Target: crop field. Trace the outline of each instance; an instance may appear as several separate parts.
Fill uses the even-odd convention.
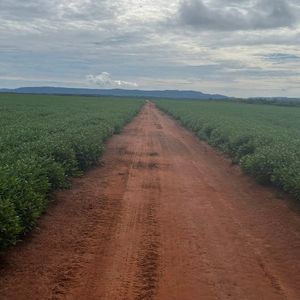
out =
[[[211,145],[230,155],[234,162],[239,164],[245,172],[255,177],[258,182],[265,184],[271,184],[290,194],[295,198],[300,199],[300,108],[296,107],[281,107],[269,105],[243,104],[237,103],[198,101],[180,101],[162,100],[156,102],[158,107],[171,115],[185,126],[191,129],[197,136],[206,141]]]
[[[300,108],[230,102],[168,100],[144,101],[137,99],[47,96],[23,96],[1,95],[1,108],[0,231],[2,248],[22,238],[23,242],[0,252],[0,299],[58,299],[147,299],[152,300],[175,299],[300,299],[300,218],[297,201],[278,190],[261,185],[233,167],[233,163],[204,142],[199,142],[198,136],[226,153],[247,172],[255,176],[260,182],[276,185],[299,199]],[[70,185],[70,177],[81,173],[93,164],[97,164],[99,157],[103,163],[73,179],[71,188],[58,190],[47,197],[51,190]],[[31,229],[46,206],[48,212],[38,220],[38,230],[27,236],[21,235]],[[197,134],[184,127],[162,110],[167,111]],[[115,132],[121,132],[107,141],[103,152],[104,140]],[[56,204],[47,206],[48,198]],[[132,119],[132,121],[120,131],[123,125]]]
[[[19,237],[33,228],[37,219],[46,208],[48,195],[50,190],[67,187],[71,176],[79,175],[84,170],[97,163],[103,151],[103,144],[106,138],[117,132],[137,114],[144,101],[113,98],[102,98],[62,96],[49,96],[1,94],[0,99],[0,236],[0,250],[16,242]]]

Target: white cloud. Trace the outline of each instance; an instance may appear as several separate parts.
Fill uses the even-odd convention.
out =
[[[86,78],[90,84],[96,85],[103,88],[134,88],[138,87],[138,84],[134,82],[130,82],[121,80],[114,80],[110,74],[106,72],[102,72],[101,74],[97,75],[87,75]]]

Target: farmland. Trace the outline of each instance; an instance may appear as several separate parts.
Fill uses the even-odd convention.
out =
[[[300,216],[291,204],[298,204],[293,200],[289,201],[282,193],[280,200],[275,190],[259,184],[242,172],[220,153],[161,111],[152,102],[147,102],[136,117],[121,132],[106,141],[100,167],[96,166],[73,180],[71,189],[61,189],[50,195],[55,202],[39,220],[37,228],[21,243],[0,254],[0,296],[5,299],[42,299],[250,299],[299,299],[300,261]],[[26,133],[30,122],[37,118],[45,120],[32,126],[32,130],[42,126],[42,142],[23,158],[28,164],[11,162],[19,177],[7,183],[6,200],[17,191],[13,204],[24,204],[23,216],[30,217],[40,202],[36,196],[62,185],[64,176],[69,177],[87,168],[100,155],[104,140],[116,127],[117,133],[125,122],[118,123],[116,118],[132,117],[142,103],[126,100],[47,97],[28,100],[26,107],[22,101],[14,101],[11,124],[22,122],[12,133],[22,130]],[[214,121],[223,124],[219,130],[240,129],[246,134],[247,123],[263,131],[265,142],[274,137],[271,129],[280,132],[278,128],[289,133],[286,143],[297,137],[297,111],[279,107],[227,103],[181,102],[169,101],[158,101],[159,105],[199,122],[204,119],[212,125]],[[26,135],[20,133],[15,142],[20,141],[22,150],[12,154],[16,162],[26,153]],[[245,158],[244,146],[233,158],[238,162]],[[38,165],[29,154],[38,160],[37,149],[43,156]],[[26,195],[16,182],[23,183],[24,191],[33,186]],[[209,136],[214,138],[208,142],[218,141],[213,129]],[[48,175],[59,180],[44,180]],[[49,137],[60,136],[54,143]],[[92,153],[87,163],[85,153]],[[71,152],[76,159],[68,159]],[[214,143],[219,147],[225,143]]]
[[[68,187],[70,183],[70,177],[78,175],[93,165],[97,164],[104,148],[104,141],[114,133],[119,133],[124,125],[130,121],[137,113],[143,104],[143,101],[137,100],[110,98],[104,98],[26,95],[0,94],[0,101],[0,240],[0,250],[16,242],[20,236],[33,228],[38,218],[47,206],[49,192],[55,189]]]
[[[192,130],[197,136],[230,156],[234,162],[239,164],[245,172],[255,177],[259,183],[275,186],[290,194],[295,198],[300,199],[300,109],[297,107],[281,107],[269,105],[244,104],[225,102],[174,101],[166,100],[157,101],[157,106],[171,115],[185,126]]]

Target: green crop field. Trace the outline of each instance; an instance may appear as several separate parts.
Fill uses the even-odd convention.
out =
[[[103,144],[106,138],[117,132],[137,114],[144,102],[140,100],[135,100],[115,98],[100,98],[86,97],[0,94],[0,235],[0,250],[16,242],[19,237],[33,228],[37,219],[46,208],[48,195],[51,190],[68,186],[70,177],[77,175],[92,165],[96,164],[103,151]]]
[[[300,107],[282,107],[267,105],[246,104],[225,102],[161,100],[156,102],[158,107],[165,111],[181,122],[185,126],[189,128],[195,132],[197,136],[231,156],[234,162],[239,163],[243,170],[256,178],[258,182],[265,184],[271,184],[294,196],[295,198],[300,199]]]

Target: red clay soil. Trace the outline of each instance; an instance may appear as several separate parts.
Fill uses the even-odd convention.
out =
[[[300,299],[300,215],[290,205],[288,200],[278,198],[273,190],[259,186],[221,155],[202,142],[167,116],[156,109],[153,104],[148,103],[137,118],[126,127],[122,134],[115,136],[108,142],[103,166],[93,169],[84,176],[74,180],[73,189],[57,192],[54,203],[40,221],[39,226],[26,240],[10,250],[2,257],[0,275],[0,299],[40,299],[159,299],[164,300],[255,299]]]

